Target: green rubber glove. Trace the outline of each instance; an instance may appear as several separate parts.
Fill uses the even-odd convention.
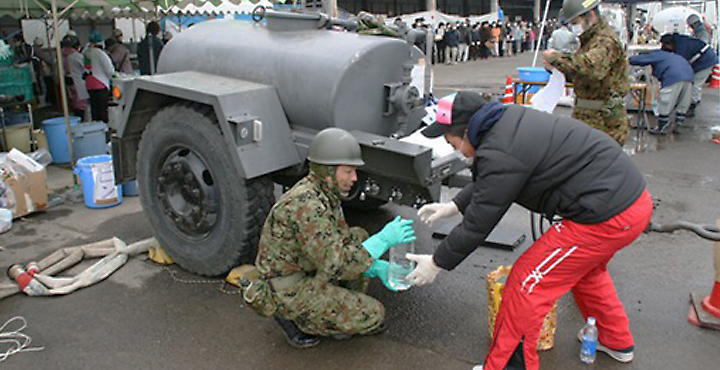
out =
[[[370,278],[379,278],[385,287],[390,291],[397,292],[398,290],[389,285],[389,279],[388,274],[389,266],[389,262],[380,259],[376,259],[370,267],[364,273],[364,275]]]
[[[407,243],[416,240],[415,233],[412,227],[413,220],[404,220],[398,215],[394,220],[386,224],[384,228],[379,232],[373,235],[362,243],[363,246],[373,258],[378,259],[392,246],[403,243]]]

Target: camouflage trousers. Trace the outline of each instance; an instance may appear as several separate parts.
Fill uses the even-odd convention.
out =
[[[276,293],[275,297],[279,307],[278,315],[286,319],[291,320],[304,332],[309,334],[325,336],[336,334],[363,334],[373,330],[383,322],[385,317],[385,309],[383,304],[377,300],[365,294],[369,282],[368,278],[360,278],[356,280],[332,282],[319,275],[314,277],[306,277],[296,286]]]
[[[624,107],[607,111],[603,111],[576,107],[573,110],[572,117],[586,123],[592,127],[604,132],[617,141],[622,147],[630,131],[630,120]]]

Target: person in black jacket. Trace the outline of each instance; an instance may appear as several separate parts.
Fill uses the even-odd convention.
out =
[[[696,38],[676,33],[663,35],[661,39],[662,46],[684,57],[691,65],[694,72],[694,76],[692,88],[692,101],[686,116],[690,118],[694,117],[696,107],[700,104],[702,95],[702,87],[705,83],[710,75],[714,66],[718,63],[718,59],[716,51],[708,44]]]
[[[458,53],[460,40],[460,35],[458,30],[455,24],[449,23],[445,34],[445,38],[447,45],[446,64],[456,64],[457,62]]]
[[[163,44],[158,35],[160,31],[160,27],[158,23],[152,20],[146,27],[147,32],[146,36],[138,45],[137,49],[139,69],[142,75],[150,75],[155,74],[158,60],[163,47]]]
[[[599,332],[599,349],[622,363],[633,359],[634,345],[628,320],[607,269],[607,264],[615,253],[635,240],[648,226],[652,213],[652,201],[644,178],[631,159],[611,137],[573,118],[556,116],[525,107],[488,102],[476,93],[460,92],[440,100],[435,122],[421,132],[428,137],[443,137],[466,157],[473,158],[473,183],[464,188],[451,202],[428,204],[417,213],[427,223],[462,212],[463,220],[440,244],[433,255],[407,255],[417,262],[417,268],[407,277],[415,286],[430,283],[441,270],[452,270],[482,243],[513,202],[549,218],[562,217],[516,261],[508,278],[497,318],[492,346],[484,364],[475,369],[494,370],[514,368],[538,369],[537,342],[544,316],[550,311],[554,302],[571,289],[583,317],[595,316]]]

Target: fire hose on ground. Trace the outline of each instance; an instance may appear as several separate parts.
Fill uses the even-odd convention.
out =
[[[118,238],[113,238],[76,247],[61,248],[38,262],[31,262],[24,266],[20,264],[12,265],[8,270],[8,274],[17,284],[0,285],[0,299],[17,293],[21,291],[32,296],[64,295],[96,283],[103,280],[123,265],[130,257],[142,253],[159,249],[159,244],[155,238],[151,238],[128,245]],[[53,275],[75,266],[84,259],[103,257],[94,264],[75,276],[57,277]]]
[[[686,221],[680,221],[682,220],[663,224],[652,222],[649,225],[646,232],[672,233],[678,230],[684,230],[691,231],[702,238],[713,241],[720,241],[720,227],[712,225],[702,225],[696,224]]]

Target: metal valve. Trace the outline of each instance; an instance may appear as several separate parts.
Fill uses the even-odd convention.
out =
[[[364,201],[367,199],[367,195],[375,196],[379,194],[380,192],[380,187],[373,181],[369,179],[367,180],[366,180],[363,188],[359,195],[359,199],[360,201]]]
[[[427,204],[427,200],[424,198],[420,196],[417,196],[413,205],[414,209],[418,209]]]
[[[403,196],[402,192],[398,189],[397,188],[393,188],[390,195],[389,200],[390,202],[394,202],[399,201],[401,200]]]

